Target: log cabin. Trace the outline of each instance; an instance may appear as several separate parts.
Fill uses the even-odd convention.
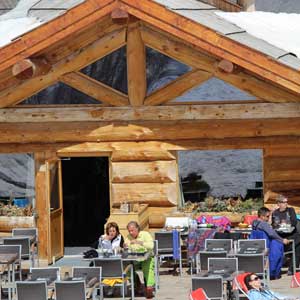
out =
[[[162,216],[177,209],[179,202],[177,151],[194,150],[259,149],[263,150],[263,173],[264,189],[286,194],[294,206],[300,207],[300,59],[290,53],[253,36],[237,26],[216,15],[217,9],[209,4],[194,0],[60,0],[56,1],[42,0],[28,8],[27,15],[43,20],[37,27],[20,35],[0,48],[0,153],[33,153],[35,161],[35,175],[37,223],[40,242],[40,256],[51,264],[53,258],[62,257],[64,249],[64,218],[68,212],[64,211],[62,186],[61,161],[65,158],[103,157],[107,159],[109,172],[108,184],[109,188],[108,210],[110,214],[124,202],[140,204],[129,218],[138,220],[144,228],[151,229]],[[121,92],[84,74],[81,69],[125,46],[126,48],[127,80],[127,93]],[[147,81],[146,46],[191,67],[188,72],[151,93],[147,93]],[[183,103],[173,102],[174,99],[214,77],[220,79],[254,96],[256,100],[242,101],[217,101],[206,103],[198,99]],[[59,81],[100,102],[94,105],[26,105],[21,102]],[[120,212],[115,214],[113,219],[124,225],[129,217]]]

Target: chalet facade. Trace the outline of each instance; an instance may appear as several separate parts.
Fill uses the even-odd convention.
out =
[[[252,36],[240,28],[215,15],[216,9],[199,1],[163,0],[95,0],[77,1],[71,0],[55,1],[62,11],[45,14],[45,10],[51,10],[51,1],[41,1],[29,11],[31,15],[43,14],[48,17],[43,24],[13,41],[0,49],[0,153],[34,152],[36,167],[36,207],[38,215],[37,223],[40,235],[40,254],[50,262],[53,256],[60,257],[63,253],[63,216],[60,168],[60,159],[66,157],[108,157],[110,166],[110,208],[119,206],[123,201],[148,204],[143,226],[152,228],[148,216],[159,216],[177,208],[179,199],[176,150],[263,149],[263,171],[264,189],[287,194],[294,206],[300,206],[300,59],[289,53]],[[116,90],[84,74],[79,70],[126,45],[127,61],[128,95]],[[178,96],[213,77],[218,78],[255,96],[257,100],[239,102],[229,101],[218,101],[207,104],[199,99],[183,104],[171,102]],[[190,66],[192,70],[148,95],[147,91],[145,46]],[[99,101],[99,105],[85,105],[31,106],[21,105],[22,101],[56,82],[62,82]]]

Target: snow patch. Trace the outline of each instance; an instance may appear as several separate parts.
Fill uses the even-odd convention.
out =
[[[216,12],[217,15],[246,30],[250,34],[267,42],[288,52],[290,52],[300,57],[300,14],[277,13],[254,11],[256,12],[242,12],[236,13]]]

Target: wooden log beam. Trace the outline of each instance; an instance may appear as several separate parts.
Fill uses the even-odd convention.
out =
[[[155,183],[159,183],[176,182],[177,174],[177,168],[176,161],[165,161],[143,162],[113,162],[111,168],[112,172],[111,179],[113,183],[148,183],[152,182]]]
[[[224,59],[220,61],[217,66],[219,70],[224,72],[227,73],[233,73],[237,71],[238,67],[238,66],[227,60],[224,60]]]
[[[176,98],[182,95],[189,90],[197,86],[211,78],[212,74],[208,72],[200,70],[192,70],[173,81],[149,95],[145,100],[145,105],[158,105],[167,102]]]
[[[67,142],[93,142],[116,141],[153,141],[151,140],[163,141],[205,139],[244,138],[256,137],[300,136],[300,118],[294,119],[269,119],[247,120],[216,120],[212,123],[211,120],[189,121],[168,121],[164,122],[158,121],[136,122],[129,123],[125,122],[81,122],[31,123],[27,123],[25,127],[23,123],[0,123],[0,143],[44,143]]]
[[[138,20],[128,24],[127,37],[127,69],[128,91],[129,101],[132,106],[139,106],[143,105],[147,90],[146,75],[146,59],[145,46],[141,37]]]
[[[112,105],[119,106],[128,106],[129,103],[127,95],[123,94],[123,93],[112,88],[94,79],[80,72],[74,72],[63,75],[59,80],[70,86],[88,95],[101,102],[104,102]]]
[[[155,3],[151,0],[145,0],[141,2],[138,0],[121,0],[120,8],[149,24],[178,37],[184,40],[188,43],[217,57],[228,60],[260,76],[262,73],[264,78],[299,95],[300,93],[300,75],[299,71],[291,68],[277,61],[262,53],[249,48],[248,46],[241,44],[203,25],[185,17],[177,14],[177,12],[169,9],[161,4]]]
[[[118,205],[125,201],[131,203],[145,203],[150,205],[148,206],[154,206],[171,207],[177,205],[177,188],[176,183],[120,183],[121,184],[115,183],[112,186],[112,201],[113,205]]]
[[[62,75],[73,71],[77,71],[112,52],[125,45],[125,39],[126,33],[125,29],[121,29],[107,35],[70,56],[64,59],[55,65],[53,67],[51,72],[43,76],[27,80],[20,84],[17,89],[12,87],[0,92],[0,108],[1,108],[17,104],[26,98],[57,82]]]
[[[166,150],[156,150],[152,149],[148,150],[137,150],[134,148],[130,149],[120,150],[113,151],[112,155],[111,156],[111,161],[114,162],[122,162],[135,161],[133,162],[142,161],[165,161],[176,160],[176,158],[173,154]]]
[[[45,58],[32,58],[30,59],[24,59],[20,61],[13,65],[12,70],[12,75],[17,78],[17,79],[24,80],[28,79],[47,74],[51,69],[51,64],[49,64]]]
[[[121,8],[115,8],[111,13],[111,17],[112,21],[118,24],[126,24],[128,22],[129,16],[127,12],[123,10],[119,9]]]
[[[182,62],[194,68],[204,70],[211,73],[218,78],[233,85],[238,88],[247,92],[261,99],[272,102],[300,102],[300,98],[299,93],[293,93],[281,88],[277,85],[271,84],[261,79],[253,73],[250,74],[240,69],[238,74],[221,72],[216,65],[218,65],[218,60],[202,52],[194,47],[188,45],[181,40],[172,36],[169,34],[158,31],[154,31],[154,29],[148,25],[143,24],[142,31],[142,37],[146,45],[164,54]]]
[[[0,122],[11,123],[22,123],[68,122],[115,121],[157,121],[204,120],[228,120],[237,119],[241,120],[258,119],[265,119],[300,118],[300,104],[296,103],[252,103],[242,104],[212,104],[190,105],[162,106],[134,107],[136,108],[124,107],[75,106],[67,107],[30,107],[6,108],[0,110]]]

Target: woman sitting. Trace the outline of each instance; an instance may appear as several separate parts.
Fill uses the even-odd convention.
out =
[[[120,234],[119,227],[116,222],[109,222],[111,223],[107,223],[105,230],[105,234],[100,237],[99,239],[99,243],[98,248],[103,249],[112,250],[120,248],[123,248],[124,240],[123,236]]]
[[[244,282],[248,290],[248,291],[247,295],[250,300],[277,300],[287,298],[276,294],[268,289],[262,286],[261,280],[258,276],[258,275],[254,273],[250,273],[245,277]]]

